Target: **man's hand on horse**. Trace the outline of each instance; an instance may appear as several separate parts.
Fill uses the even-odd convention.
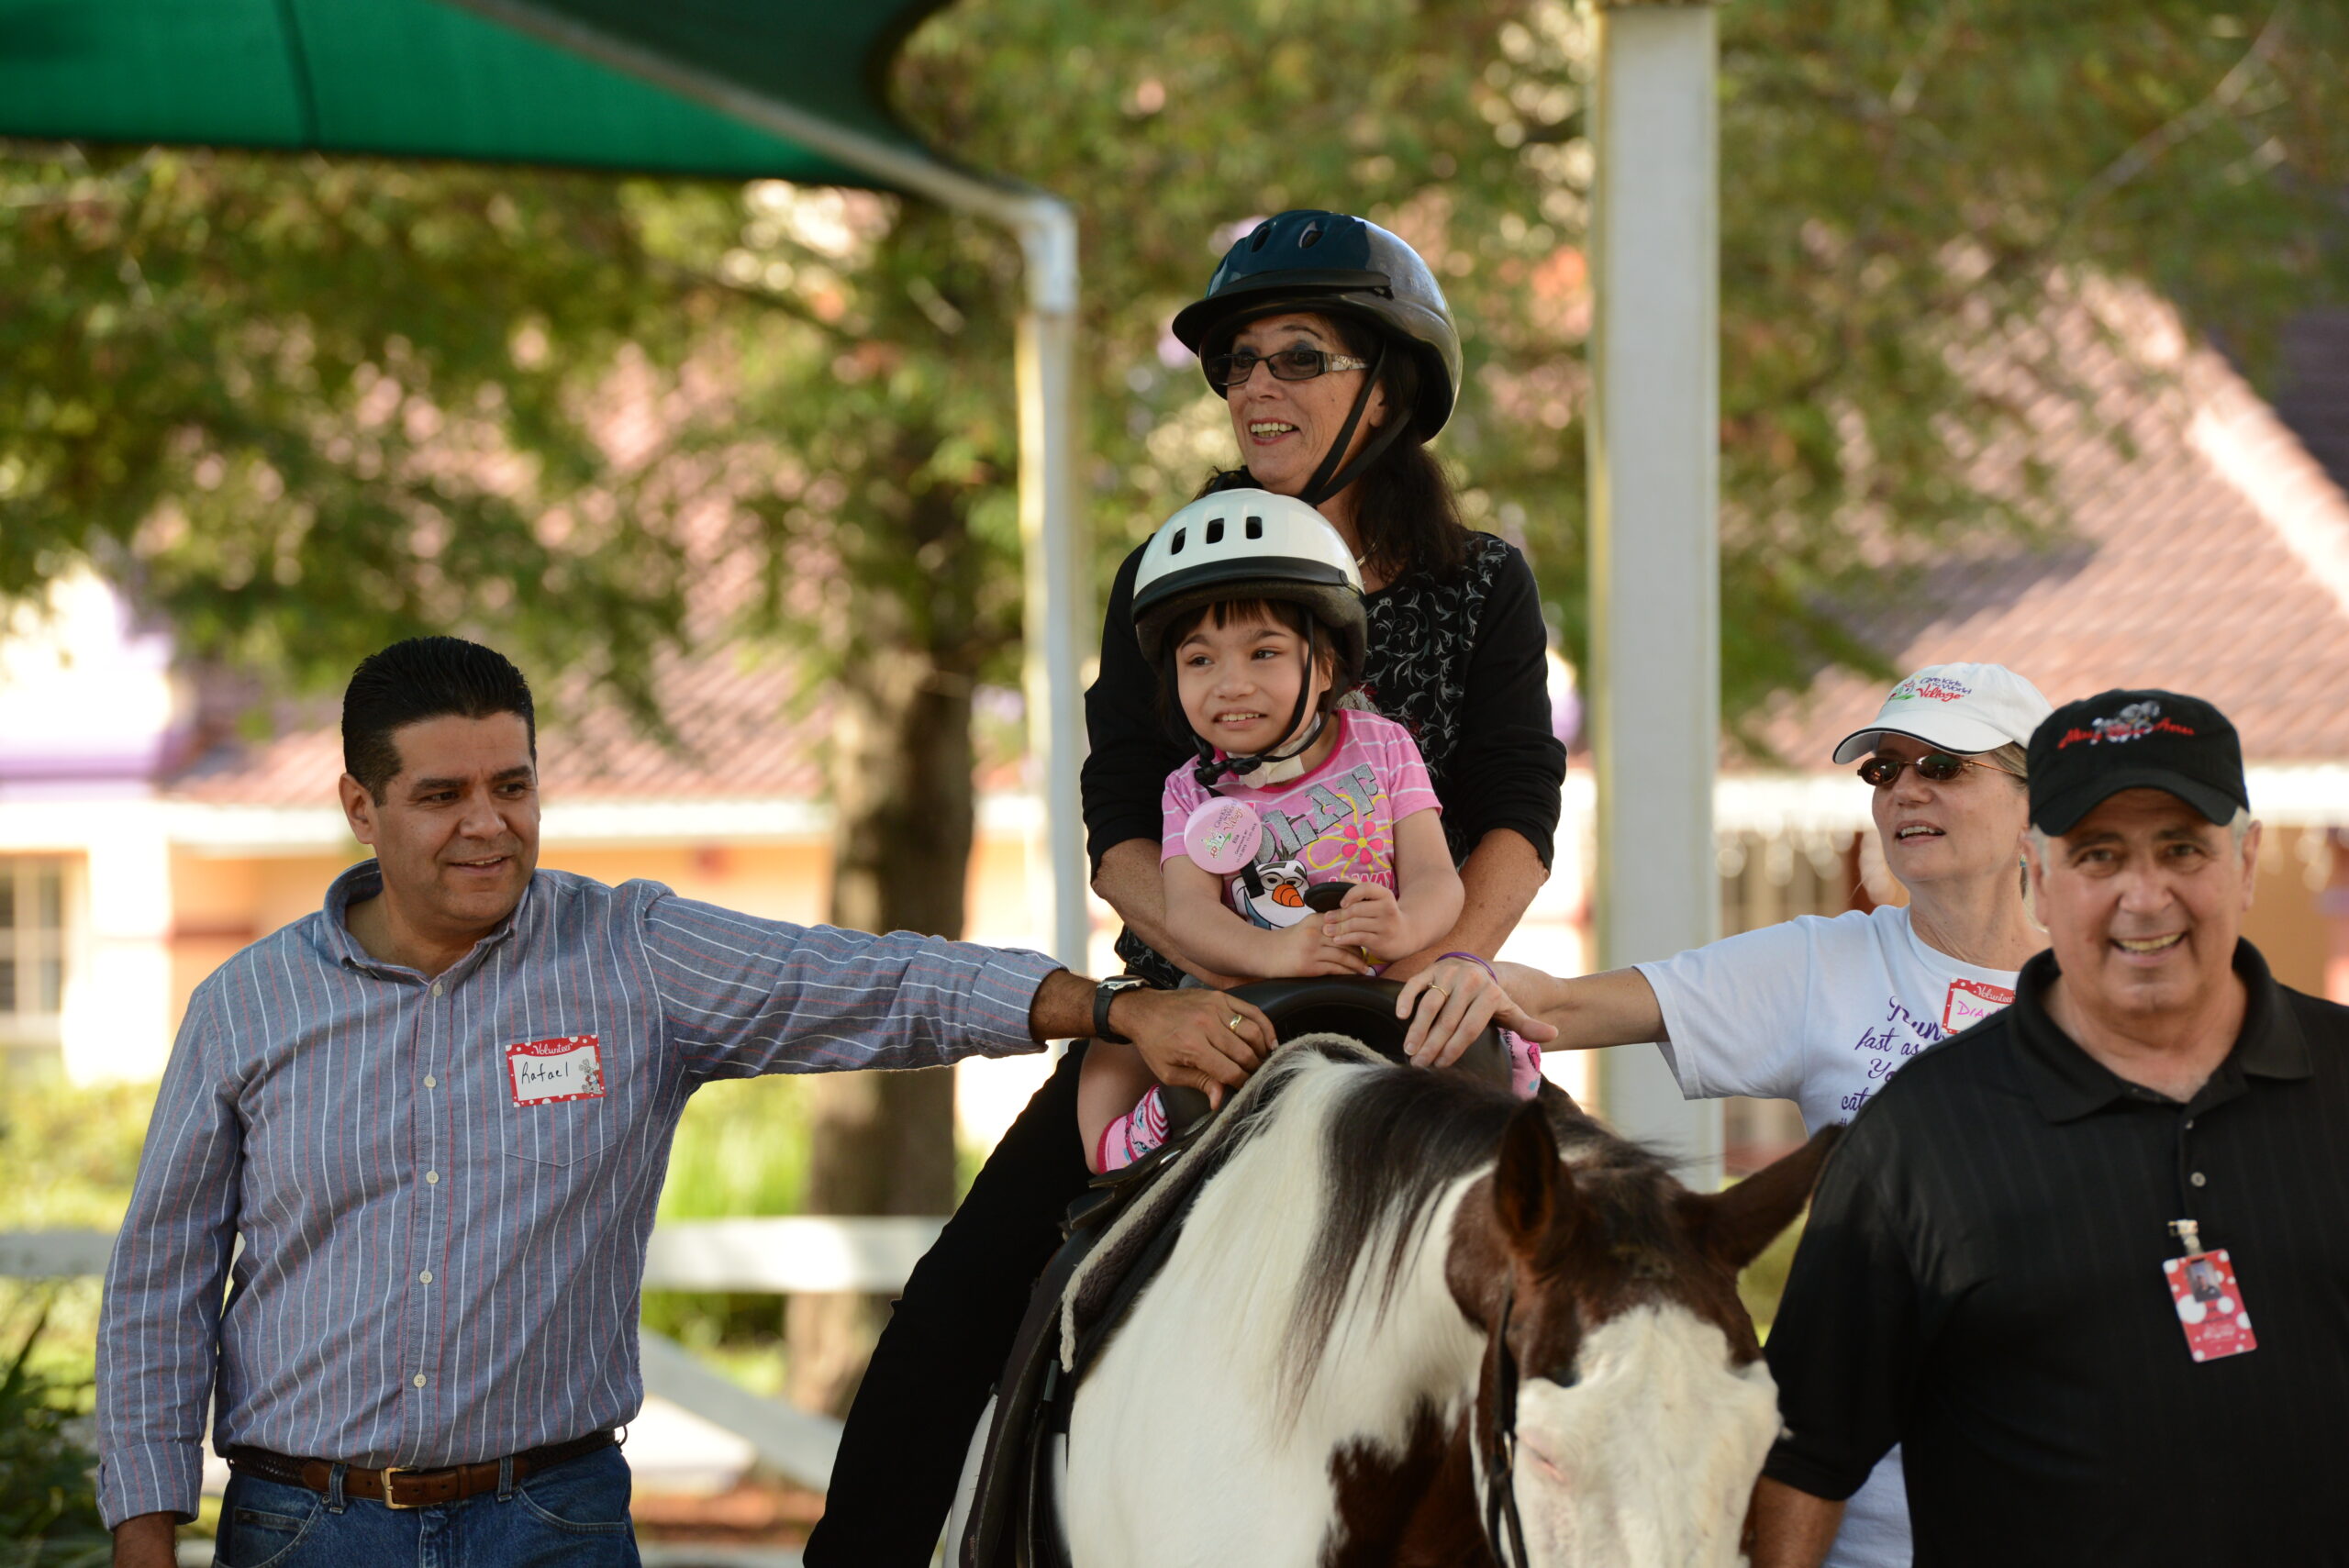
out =
[[[1442,1067],[1451,1065],[1492,1022],[1540,1045],[1556,1039],[1557,1029],[1520,1007],[1486,966],[1462,959],[1446,957],[1406,980],[1397,1001],[1396,1016],[1411,1019],[1404,1042],[1407,1054],[1416,1066]]]
[[[1110,1007],[1112,1028],[1132,1041],[1154,1076],[1163,1084],[1197,1088],[1207,1093],[1211,1104],[1219,1106],[1226,1089],[1241,1084],[1278,1040],[1272,1023],[1255,1006],[1224,993],[1198,988],[1166,990],[1139,987],[1119,994]]]

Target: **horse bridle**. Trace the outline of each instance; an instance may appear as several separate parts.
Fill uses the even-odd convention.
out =
[[[1489,1418],[1479,1429],[1479,1445],[1484,1462],[1484,1527],[1489,1547],[1503,1568],[1531,1568],[1514,1491],[1515,1412],[1520,1371],[1508,1340],[1515,1291],[1512,1283],[1504,1287],[1498,1321],[1491,1335],[1486,1362],[1486,1381],[1493,1393]]]

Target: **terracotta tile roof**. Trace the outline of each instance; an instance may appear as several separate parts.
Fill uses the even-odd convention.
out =
[[[2134,450],[2122,450],[2088,428],[2072,401],[2051,394],[2033,400],[2032,453],[2048,465],[2070,525],[2051,549],[2000,548],[1931,566],[1921,594],[1855,611],[1851,621],[1899,671],[1955,660],[2001,662],[2029,676],[2057,704],[2115,685],[2169,687],[2212,700],[2237,723],[2249,760],[2274,762],[2349,759],[2349,499],[2296,437],[2214,351],[2188,348],[2173,311],[2159,302],[2127,295],[2098,306],[2122,346],[2100,341],[2084,315],[2056,324],[2066,355]],[[1831,672],[1769,714],[1762,735],[1791,766],[1822,770],[1833,743],[1875,714],[1882,689],[1848,673]],[[2000,458],[2006,476],[2019,472],[2020,452]]]

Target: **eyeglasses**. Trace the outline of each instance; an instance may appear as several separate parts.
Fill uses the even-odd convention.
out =
[[[1264,356],[1247,350],[1209,355],[1202,361],[1206,375],[1211,386],[1225,394],[1247,382],[1259,363],[1266,364],[1276,380],[1295,382],[1313,379],[1331,372],[1367,369],[1370,362],[1361,359],[1305,347],[1291,347]]]
[[[1932,783],[1947,783],[1957,779],[1968,766],[2021,777],[2012,770],[1944,752],[1932,752],[1911,761],[1883,755],[1872,756],[1862,762],[1856,771],[1861,780],[1879,790],[1894,784],[1904,768],[1914,767],[1920,777]]]

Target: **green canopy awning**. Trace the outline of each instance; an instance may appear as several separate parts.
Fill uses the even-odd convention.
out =
[[[0,0],[0,136],[141,144],[170,143],[493,161],[873,185],[875,176],[447,0]],[[666,59],[916,157],[932,157],[888,108],[884,75],[903,38],[942,0],[483,0],[476,7],[543,33],[575,28]]]

